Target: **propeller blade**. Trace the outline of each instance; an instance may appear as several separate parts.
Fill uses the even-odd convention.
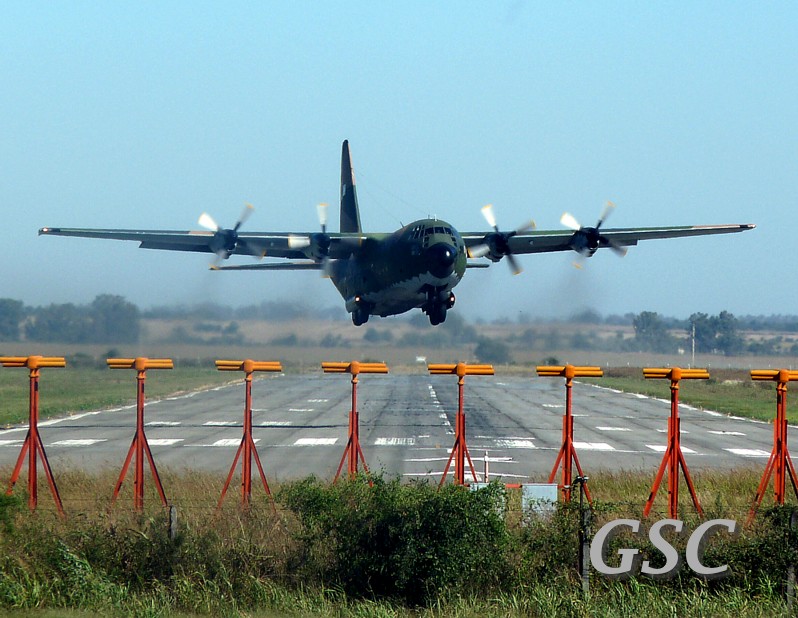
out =
[[[213,218],[207,213],[202,213],[198,220],[198,224],[204,228],[210,231],[216,232],[220,230],[220,228]]]
[[[536,224],[534,220],[530,220],[518,228],[516,228],[515,233],[520,234],[536,229]]]
[[[614,241],[610,239],[606,239],[609,245],[610,249],[620,257],[624,257],[628,251],[627,247],[620,245]]]
[[[605,204],[604,208],[595,229],[599,229],[604,222],[613,211],[615,208],[615,204],[608,200]]]
[[[311,242],[310,238],[307,236],[303,236],[289,235],[288,240],[288,247],[291,249],[302,249],[306,248],[310,246]]]
[[[318,203],[317,206],[317,211],[319,222],[321,227],[322,233],[326,233],[326,230],[328,218],[328,203]]]
[[[236,224],[233,229],[236,233],[243,223],[247,220],[254,210],[254,207],[250,204],[246,202],[244,209],[241,214]]]
[[[497,225],[495,217],[493,210],[492,204],[487,204],[481,208],[483,216],[489,225],[490,226],[497,230]]]
[[[328,279],[332,277],[333,266],[332,264],[333,260],[328,257],[325,257],[322,262],[322,271],[321,269],[322,278]]]
[[[568,228],[576,231],[580,230],[582,226],[579,223],[574,216],[567,212],[564,212],[560,220],[561,224]]]
[[[485,256],[490,251],[490,247],[486,244],[481,244],[470,248],[467,251],[469,257],[473,258],[477,258]]]
[[[506,256],[509,266],[513,274],[516,275],[520,274],[524,270],[517,261],[515,257],[512,253],[508,253]]]

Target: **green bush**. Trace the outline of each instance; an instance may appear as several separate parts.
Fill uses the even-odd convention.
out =
[[[401,484],[398,479],[389,481],[377,476],[370,487],[362,478],[330,485],[312,478],[283,486],[278,497],[304,524],[301,555],[296,566],[310,578],[315,578],[329,585],[340,586],[348,595],[396,598],[410,604],[423,604],[441,596],[470,593],[487,593],[498,588],[507,576],[508,531],[495,503],[504,493],[504,487],[496,484],[475,493],[459,486],[448,485],[439,490],[427,483]]]

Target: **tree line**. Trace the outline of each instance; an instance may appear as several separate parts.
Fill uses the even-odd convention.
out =
[[[134,343],[138,341],[141,331],[141,313],[138,307],[121,296],[104,294],[96,297],[89,305],[78,305],[71,303],[57,304],[35,307],[29,307],[19,300],[0,298],[0,341],[18,341],[23,340],[39,342],[80,343]]]

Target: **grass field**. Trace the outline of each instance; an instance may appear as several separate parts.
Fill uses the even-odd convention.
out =
[[[362,481],[333,485],[310,479],[274,486],[277,510],[259,493],[250,512],[242,512],[231,499],[217,515],[214,507],[223,481],[212,474],[162,470],[178,512],[178,537],[170,541],[165,515],[151,494],[144,515],[131,514],[129,502],[121,502],[110,512],[107,504],[115,478],[109,473],[90,475],[71,471],[60,483],[68,519],[62,520],[44,505],[35,516],[24,510],[22,499],[0,499],[0,611],[15,615],[74,616],[115,615],[144,616],[352,617],[399,618],[555,616],[629,618],[668,616],[758,617],[791,615],[782,593],[785,561],[798,557],[776,511],[763,510],[755,525],[734,537],[713,538],[708,560],[729,564],[733,574],[724,581],[704,583],[685,570],[677,579],[662,583],[641,576],[626,582],[614,582],[592,572],[590,597],[581,592],[576,565],[578,510],[564,507],[551,519],[523,517],[517,493],[509,492],[503,516],[490,506],[504,493],[498,488],[480,497],[449,485],[443,492],[422,483],[401,484],[381,479],[372,488]],[[593,529],[616,517],[639,519],[650,476],[642,473],[597,473],[591,475],[591,488],[596,499]],[[752,470],[696,473],[695,480],[709,518],[724,517],[743,523],[758,475]],[[691,531],[699,521],[687,504],[680,517]],[[653,550],[646,544],[624,539],[647,553]]]
[[[40,413],[41,418],[74,412],[100,409],[135,402],[136,398],[136,372],[132,370],[112,370],[105,368],[67,366],[67,368],[42,368],[39,381]],[[223,373],[211,368],[178,368],[171,370],[153,370],[147,373],[146,392],[148,397],[157,398],[180,392],[191,391],[228,382],[234,377],[229,373]],[[0,369],[0,426],[26,421],[28,416],[29,384],[28,370],[24,368]]]

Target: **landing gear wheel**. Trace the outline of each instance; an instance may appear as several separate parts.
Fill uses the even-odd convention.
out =
[[[352,313],[352,321],[355,326],[360,326],[366,323],[369,318],[369,314],[367,310],[360,308],[356,308]]]
[[[446,318],[447,308],[444,304],[436,304],[431,307],[428,313],[431,325],[435,326],[440,324],[444,322]]]

